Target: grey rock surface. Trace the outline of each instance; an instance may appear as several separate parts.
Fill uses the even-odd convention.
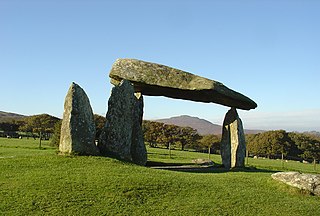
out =
[[[143,107],[143,96],[140,94],[136,94],[134,101],[135,101],[133,113],[133,121],[132,136],[131,151],[132,161],[137,164],[145,166],[147,162],[147,151],[144,142],[144,138],[142,128]]]
[[[134,59],[118,59],[113,65],[109,75],[112,84],[118,85],[121,80],[126,79],[133,83],[136,92],[140,92],[145,95],[156,96],[164,96],[172,98],[182,99],[203,102],[211,102],[221,104],[227,106],[248,110],[256,108],[257,104],[252,100],[242,94],[230,89],[219,82],[198,76],[181,70],[158,64]]]
[[[305,174],[297,172],[279,172],[271,175],[273,179],[280,181],[294,187],[296,187],[300,189],[308,191],[313,194],[319,196],[320,196],[320,175],[312,174]]]
[[[93,155],[98,155],[100,154],[98,149],[94,142],[96,130],[94,120],[92,109],[88,98],[85,92],[78,84],[72,83],[69,89],[65,99],[64,106],[64,111],[61,129],[61,134],[59,148],[60,153],[65,154]]]
[[[231,108],[227,113],[224,120],[223,125],[222,137],[221,142],[221,151],[222,163],[226,169],[227,168],[244,167],[246,148],[245,137],[242,122],[238,115],[238,114],[235,108]]]
[[[214,162],[212,160],[208,159],[203,159],[199,158],[201,159],[194,159],[193,158],[192,163],[199,165],[214,165]]]
[[[115,157],[127,161],[136,163],[140,165],[145,165],[147,161],[147,156],[143,138],[142,130],[141,126],[143,110],[143,99],[142,97],[138,99],[134,94],[134,89],[131,83],[124,79],[120,84],[114,87],[108,102],[108,109],[106,117],[107,119],[105,127],[101,134],[98,146],[103,155]]]

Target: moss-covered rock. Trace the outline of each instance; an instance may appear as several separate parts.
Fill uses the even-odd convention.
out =
[[[108,109],[106,117],[106,124],[101,134],[98,147],[103,155],[112,157],[142,165],[146,165],[147,159],[147,155],[146,148],[144,144],[143,134],[141,124],[142,124],[143,106],[143,98],[134,95],[134,89],[131,83],[124,79],[120,84],[114,87],[108,102]]]
[[[95,144],[95,135],[96,131],[92,109],[88,98],[85,92],[78,84],[72,83],[65,98],[63,119],[61,129],[61,135],[59,147],[60,154],[83,155],[98,155],[100,154],[99,150]]]
[[[158,64],[134,59],[118,59],[113,65],[109,75],[112,84],[118,85],[123,79],[129,80],[134,86],[136,92],[140,92],[145,95],[154,96],[164,96],[172,98],[182,99],[203,102],[212,102],[227,106],[248,110],[256,108],[257,104],[249,98],[239,93],[228,88],[219,82],[195,75],[181,70]]]

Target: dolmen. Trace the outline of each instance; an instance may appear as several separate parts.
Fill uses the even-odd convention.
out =
[[[236,109],[250,110],[256,108],[257,104],[252,100],[246,96],[227,87],[219,82],[202,77],[177,69],[163,65],[134,59],[117,59],[113,65],[109,74],[110,82],[114,85],[108,103],[108,110],[106,115],[107,121],[99,140],[97,146],[99,154],[106,156],[110,156],[141,165],[146,165],[147,159],[147,152],[145,148],[141,124],[143,116],[143,95],[152,96],[164,96],[172,98],[188,100],[207,103],[215,103],[230,107],[224,121],[221,150],[222,161],[224,166],[228,169],[236,167],[243,167],[246,148],[242,123],[239,117]],[[92,153],[96,155],[96,148],[90,144]],[[66,119],[70,117],[66,113]],[[64,145],[65,141],[59,144]]]

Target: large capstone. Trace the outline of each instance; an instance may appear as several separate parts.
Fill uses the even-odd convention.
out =
[[[106,117],[107,121],[104,129],[101,134],[98,146],[103,155],[109,156],[136,163],[140,165],[145,165],[147,161],[147,155],[144,143],[141,125],[143,112],[143,100],[142,96],[137,98],[134,93],[134,89],[131,83],[124,79],[120,84],[114,87],[108,102],[108,109]]]
[[[235,108],[231,108],[227,113],[224,120],[223,125],[222,137],[221,142],[221,151],[222,163],[226,169],[232,168],[239,167],[244,167],[246,149],[245,138],[242,122],[238,115],[238,114]]]
[[[85,92],[78,84],[72,83],[65,98],[63,118],[62,123],[61,130],[61,134],[59,148],[60,153],[65,154],[93,155],[100,155],[99,150],[95,144],[95,135],[96,131],[92,109],[88,98]]]
[[[140,92],[144,95],[157,96],[163,96],[180,99],[190,100],[200,102],[211,102],[221,104],[227,106],[248,110],[256,108],[257,104],[249,98],[241,94],[226,87],[222,83],[195,75],[181,70],[158,64],[132,59],[118,59],[113,65],[109,75],[112,84],[118,85],[123,79],[129,80],[134,86],[135,92]]]
[[[319,196],[320,196],[320,175],[318,174],[307,174],[296,172],[280,172],[272,174],[272,178],[276,180],[280,181],[294,187],[296,187],[300,189],[308,191],[313,194]]]

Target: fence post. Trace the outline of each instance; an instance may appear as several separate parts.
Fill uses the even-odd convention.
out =
[[[40,150],[41,148],[42,134],[40,130],[39,137],[40,141],[39,146]]]
[[[249,155],[249,151],[247,149],[246,151],[246,163],[247,167],[249,164],[248,159]]]

